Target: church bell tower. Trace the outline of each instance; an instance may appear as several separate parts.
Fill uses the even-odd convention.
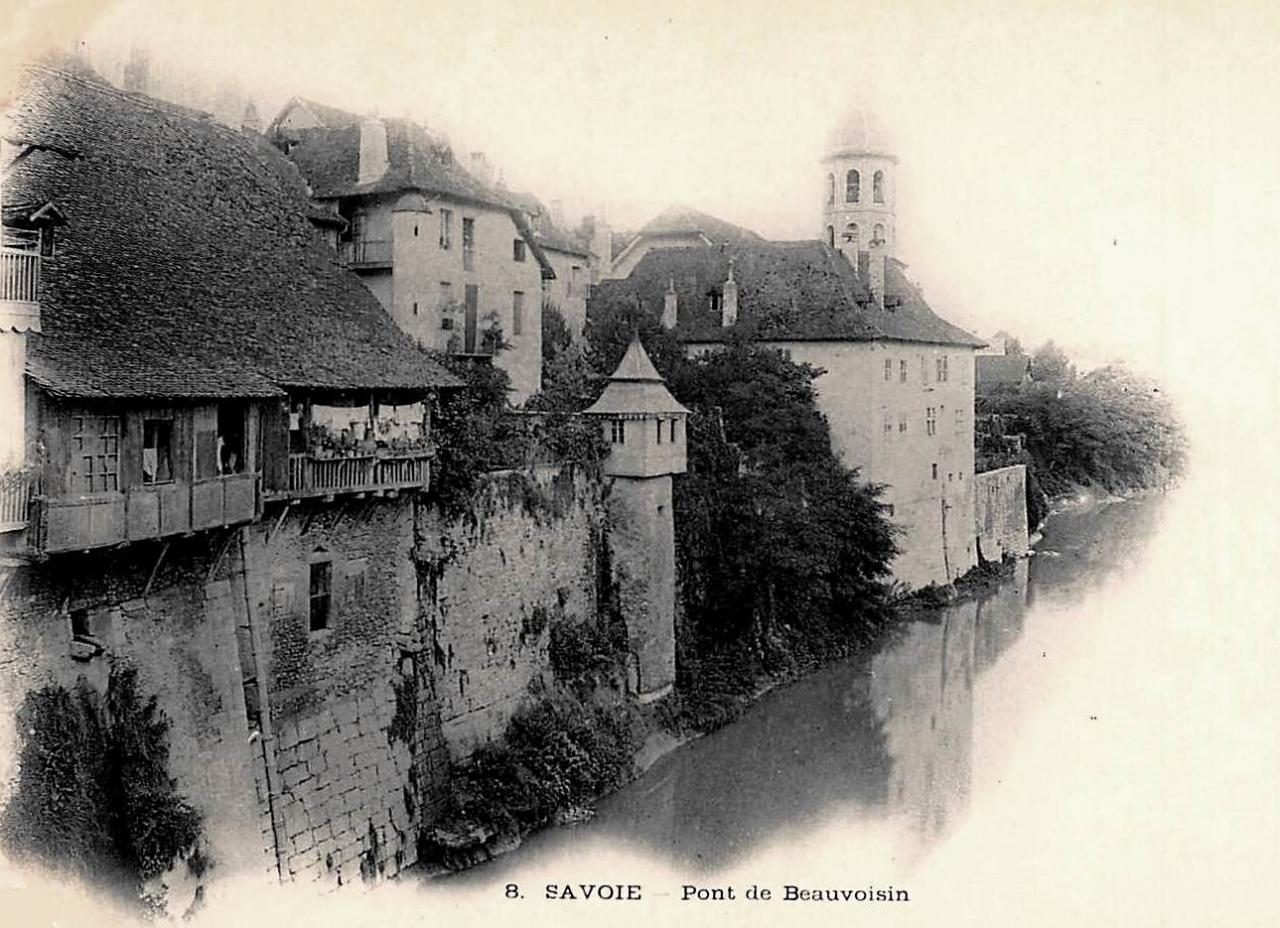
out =
[[[882,242],[885,255],[891,257],[895,255],[896,237],[895,209],[897,157],[893,153],[887,134],[875,118],[867,111],[855,110],[846,115],[829,135],[822,160],[823,198],[821,237],[829,246],[845,254],[856,268],[858,251],[869,251],[872,242]]]

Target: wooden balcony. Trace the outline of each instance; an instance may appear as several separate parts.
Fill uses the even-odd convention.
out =
[[[384,456],[366,455],[347,457],[325,458],[304,454],[291,454],[289,458],[289,490],[270,494],[275,497],[289,496],[293,497],[330,496],[354,493],[384,493],[428,487],[431,452],[422,452]]]
[[[345,265],[354,269],[376,269],[391,268],[393,259],[391,240],[357,240],[340,242],[340,258]]]
[[[131,487],[124,491],[73,497],[34,497],[32,516],[36,530],[30,546],[45,554],[109,546],[253,521],[259,514],[259,474],[247,473],[222,476],[190,483],[175,482]]]
[[[38,297],[40,274],[40,257],[38,251],[4,247],[0,251],[0,302],[25,303],[37,303]]]

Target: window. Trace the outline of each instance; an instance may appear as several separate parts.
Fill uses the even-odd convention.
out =
[[[527,246],[525,240],[517,238],[513,240],[513,257],[514,261],[522,263],[526,261]]]
[[[834,205],[835,199],[835,179],[833,174],[829,173],[827,176],[827,205]]]
[[[848,170],[846,177],[846,202],[851,203],[855,203],[859,202],[860,196],[860,173],[856,170]]]
[[[464,270],[474,270],[474,254],[475,236],[474,219],[468,218],[462,219],[463,239],[463,262]]]
[[[677,439],[676,436],[676,424],[677,420],[673,418],[669,421],[670,442],[675,443]]]
[[[860,239],[860,231],[857,222],[849,222],[846,226],[844,234],[844,239],[852,244],[854,252],[857,252]]]
[[[827,238],[829,247],[834,248],[834,226],[827,226]]]
[[[885,241],[885,226],[881,223],[876,223],[873,229],[873,242],[882,243]]]
[[[955,427],[956,431],[962,431],[963,428],[964,418],[962,409],[957,408],[954,413],[955,421]]]
[[[932,479],[938,479],[938,465],[936,462],[931,465],[932,473]]]
[[[948,356],[944,355],[936,359],[936,377],[937,381],[942,382],[948,381]]]
[[[332,563],[325,561],[311,564],[309,586],[309,627],[311,632],[323,631],[329,628],[331,618],[332,594]]]
[[[954,482],[954,472],[948,472],[947,478],[948,482]]]
[[[412,304],[412,313],[415,317],[419,315],[419,307],[418,302],[414,301]]]
[[[84,608],[71,610],[69,615],[72,635],[76,639],[84,639],[92,637],[92,631],[89,616],[89,610]]]
[[[439,304],[441,308],[446,308],[454,301],[453,292],[451,283],[447,281],[441,281],[439,285]]]
[[[709,293],[709,302],[712,313],[721,313],[723,304],[721,292],[713,291]]]
[[[51,257],[54,255],[55,237],[55,232],[52,227],[46,226],[41,229],[39,234],[40,238],[39,250],[42,257]]]
[[[625,420],[618,419],[616,420],[611,420],[611,442],[615,444],[625,444]]]
[[[571,265],[567,286],[566,296],[572,298],[579,292],[581,285],[580,281],[582,268],[578,265]]]
[[[884,364],[884,380],[887,382],[892,380],[893,366],[892,359],[885,359]]]
[[[905,414],[901,414],[899,418],[898,429],[899,433],[905,433],[908,429],[908,422]]]
[[[899,361],[899,381],[902,383],[906,383],[908,378],[908,362],[904,359]]]
[[[118,465],[120,422],[119,416],[73,416],[71,420],[72,433],[71,438],[71,483],[73,491],[81,493],[110,492],[119,491]]]
[[[441,208],[440,214],[439,248],[448,250],[451,246],[452,227],[451,229],[452,215],[452,210]]]
[[[144,484],[166,483],[173,480],[172,457],[172,419],[143,419],[142,480]]]
[[[873,176],[873,202],[877,204],[884,204],[884,190],[883,188],[884,176],[882,171],[877,170]]]
[[[922,355],[920,359],[921,380],[923,384],[928,384],[928,377],[927,358]]]
[[[246,408],[240,404],[226,404],[218,406],[217,421],[217,446],[218,474],[223,475],[242,473],[245,469],[245,430]]]
[[[660,445],[663,440],[663,423],[660,419],[656,421],[656,443]]]
[[[513,312],[512,331],[513,335],[521,335],[523,331],[524,299],[524,293],[516,290],[513,294]]]
[[[887,412],[883,414],[883,431],[887,434],[891,433],[893,429],[892,415]]]
[[[935,407],[927,407],[926,412],[926,434],[931,436],[936,434],[936,413],[937,411]]]

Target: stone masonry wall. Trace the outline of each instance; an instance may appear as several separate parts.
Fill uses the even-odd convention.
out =
[[[246,716],[236,632],[239,615],[229,595],[227,554],[235,529],[162,543],[138,544],[122,550],[56,556],[45,561],[5,567],[0,576],[0,805],[6,804],[16,783],[19,740],[14,729],[15,714],[27,694],[50,684],[72,688],[80,678],[104,692],[111,659],[123,659],[137,668],[140,696],[153,696],[169,722],[170,770],[179,790],[203,815],[206,850],[213,863],[207,881],[237,873],[253,873],[265,878],[274,868],[267,848],[260,841],[254,790],[254,758]],[[179,885],[188,878],[183,866],[168,877],[171,911],[180,912],[190,903],[195,886]],[[72,612],[87,626],[89,634],[73,641]]]
[[[393,875],[416,860],[417,829],[439,803],[446,762],[429,674],[424,681],[416,646],[417,576],[412,558],[415,502],[404,498],[301,503],[277,525],[269,518],[248,530],[245,557],[249,597],[265,635],[271,734],[268,752],[272,783],[259,779],[259,797],[268,806],[263,822],[264,840],[275,836],[282,877],[337,885]]]
[[[511,716],[530,694],[551,683],[548,650],[550,623],[560,618],[579,620],[594,617],[596,610],[598,559],[604,523],[604,487],[598,478],[566,466],[487,475],[471,516],[446,526],[436,512],[422,519],[417,557],[424,588],[421,600],[424,649],[430,652],[436,678],[442,731],[453,759],[463,759],[479,746],[502,735]]]
[[[973,487],[975,518],[975,533],[982,557],[990,561],[1000,560],[1004,555],[1018,556],[1026,553],[1029,547],[1026,502],[1026,465],[1015,465],[976,474]]]

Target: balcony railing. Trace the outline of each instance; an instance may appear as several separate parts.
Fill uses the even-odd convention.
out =
[[[392,242],[388,240],[353,240],[340,243],[340,255],[342,262],[351,267],[368,267],[392,264]]]
[[[320,458],[305,454],[290,454],[288,495],[303,496],[332,495],[342,493],[397,490],[423,488],[429,483],[430,452],[423,452],[390,456],[367,455],[337,458]]]
[[[37,303],[40,277],[40,257],[37,251],[3,247],[0,251],[0,301]]]

